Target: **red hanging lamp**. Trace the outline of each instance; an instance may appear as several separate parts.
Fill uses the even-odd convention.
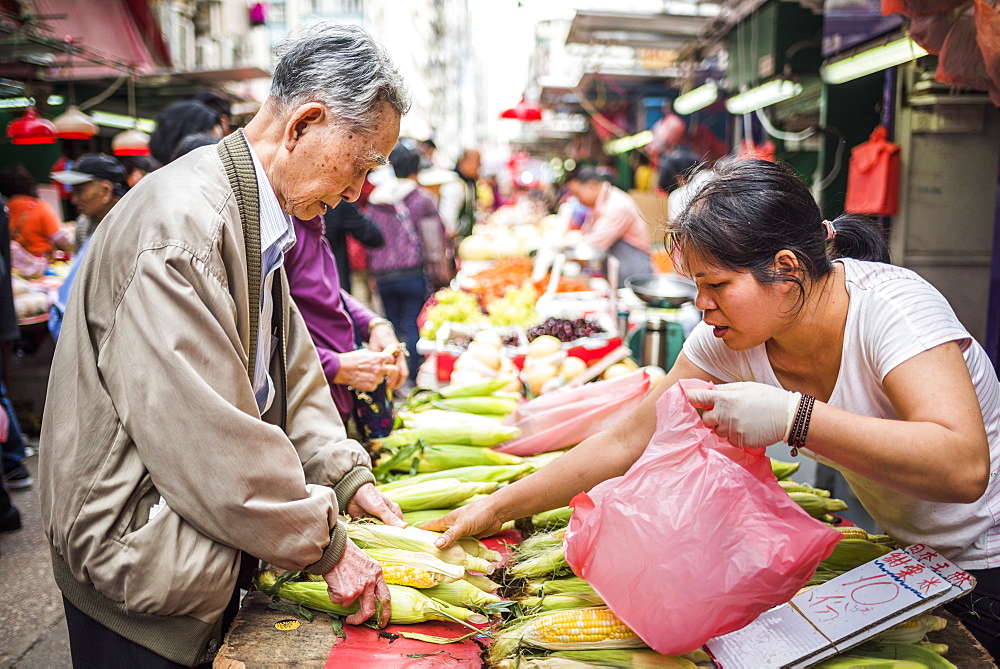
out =
[[[499,116],[504,119],[512,119],[524,122],[529,122],[540,121],[542,118],[542,108],[537,104],[527,102],[523,95],[519,102],[514,107],[504,110]]]
[[[61,139],[90,139],[98,133],[98,129],[93,120],[76,106],[71,104],[64,113],[54,119],[53,123],[57,131],[57,136]]]
[[[7,127],[6,133],[14,145],[54,144],[56,141],[57,131],[53,123],[40,117],[37,110],[34,106],[28,106],[22,116],[10,122]]]
[[[143,156],[150,155],[149,143],[150,135],[135,128],[131,128],[119,133],[112,138],[112,153],[117,156]],[[128,95],[129,115],[134,121],[136,116],[135,110],[134,87],[133,79],[130,77],[128,81]]]

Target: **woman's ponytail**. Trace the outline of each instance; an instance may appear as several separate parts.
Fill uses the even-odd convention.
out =
[[[832,224],[835,234],[827,243],[827,252],[830,259],[845,258],[886,263],[890,263],[890,256],[885,234],[879,224],[874,220],[866,216],[858,214],[845,214],[833,220]]]

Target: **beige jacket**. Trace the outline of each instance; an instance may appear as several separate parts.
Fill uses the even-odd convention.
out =
[[[76,278],[52,366],[40,444],[40,489],[44,527],[51,543],[57,580],[67,598],[92,618],[176,661],[189,664],[200,660],[234,588],[242,550],[279,567],[323,573],[333,566],[343,550],[343,527],[336,525],[338,513],[362,483],[371,480],[369,457],[357,443],[347,439],[306,327],[290,298],[282,272],[288,391],[281,395],[280,351],[272,356],[271,374],[279,393],[261,422],[247,370],[250,343],[247,274],[243,236],[235,199],[215,147],[205,147],[151,174],[123,198],[97,229]],[[179,637],[178,625],[203,646],[194,657],[148,630],[169,616],[169,637]],[[283,399],[287,406],[287,432],[278,427]],[[151,516],[150,509],[162,497],[166,506]],[[136,632],[136,619],[150,623]]]

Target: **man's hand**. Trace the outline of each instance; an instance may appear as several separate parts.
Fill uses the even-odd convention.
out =
[[[436,540],[435,545],[443,549],[452,545],[460,538],[464,536],[488,536],[498,531],[504,522],[491,507],[487,498],[464,506],[438,519],[427,522],[420,528],[431,531],[443,532],[442,536]]]
[[[728,439],[732,445],[743,448],[762,448],[787,439],[801,395],[764,384],[749,382],[739,382],[717,386],[713,389],[692,389],[687,391],[687,399],[695,408],[706,409],[701,417],[706,426],[714,429],[717,434]]]
[[[394,358],[387,354],[366,349],[359,349],[354,351],[338,354],[340,366],[333,382],[342,385],[348,385],[360,390],[368,392],[374,391],[384,380],[398,373],[397,367],[393,364]]]
[[[406,527],[407,523],[403,520],[400,506],[387,498],[370,483],[364,483],[356,492],[347,507],[347,513],[354,518],[369,516],[376,517],[386,524],[398,527]]]
[[[370,331],[368,345],[370,350],[383,352],[394,355],[392,361],[394,368],[388,377],[388,386],[392,389],[399,388],[409,375],[408,365],[406,359],[406,349],[398,340],[392,328],[384,323],[377,323]]]
[[[346,622],[353,625],[362,624],[378,612],[382,615],[375,622],[382,628],[389,622],[391,612],[390,591],[384,579],[381,565],[369,557],[351,541],[347,539],[343,555],[333,569],[324,575],[331,601],[337,605],[348,606],[357,600],[360,610],[346,618]]]

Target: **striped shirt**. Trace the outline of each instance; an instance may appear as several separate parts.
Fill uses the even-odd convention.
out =
[[[925,502],[893,491],[822,458],[816,460],[840,470],[870,515],[901,545],[921,543],[934,547],[964,569],[982,569],[1000,566],[1000,385],[985,351],[962,326],[945,298],[932,286],[911,270],[891,265],[842,258],[850,300],[840,372],[829,404],[856,414],[898,420],[881,382],[894,367],[929,349],[950,341],[958,341],[972,378],[984,420],[991,452],[991,477],[986,493],[974,504],[960,504]],[[712,328],[701,322],[684,345],[686,356],[698,367],[724,382],[751,381],[782,387],[769,364],[764,345],[742,352],[732,351],[712,335]]]
[[[253,387],[257,404],[261,414],[267,411],[273,400],[275,392],[274,385],[269,373],[270,361],[278,343],[277,334],[271,331],[273,308],[272,288],[274,272],[282,265],[285,252],[294,245],[296,239],[291,216],[284,213],[272,188],[263,167],[248,140],[257,178],[260,213],[260,237],[262,278],[258,332],[258,344],[256,354]]]

